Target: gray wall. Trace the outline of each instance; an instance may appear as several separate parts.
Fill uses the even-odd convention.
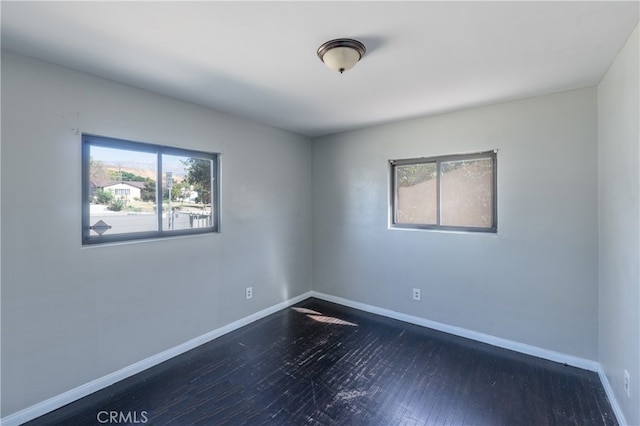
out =
[[[599,233],[599,360],[629,425],[640,425],[640,148],[640,136],[639,31],[637,27],[598,87],[598,114]],[[623,374],[625,368],[631,375],[631,399],[624,393]]]
[[[2,52],[2,64],[2,417],[47,399],[297,295],[311,291],[310,141],[293,134],[20,56]],[[89,248],[81,247],[81,141],[77,131],[222,153],[222,233]],[[252,284],[254,299],[245,302],[243,289]]]
[[[315,139],[312,145],[313,173],[313,290],[355,301],[591,360],[597,360],[598,293],[597,280],[597,115],[596,88],[578,90],[397,123]],[[388,229],[388,160],[404,158],[485,151],[498,148],[498,235]],[[412,287],[422,288],[422,302],[412,301]]]

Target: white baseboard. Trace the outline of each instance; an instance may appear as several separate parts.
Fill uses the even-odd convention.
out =
[[[267,308],[181,344],[128,366],[102,377],[36,404],[0,419],[0,426],[13,426],[22,424],[62,407],[68,404],[161,363],[197,347],[214,339],[297,303],[311,297],[310,291]]]
[[[627,424],[625,417],[618,403],[618,401],[608,380],[608,378],[603,369],[601,365],[599,365],[598,372],[599,377],[613,410],[617,420],[620,426],[626,426]]]
[[[545,359],[569,365],[590,371],[597,372],[599,368],[598,362],[550,350],[502,338],[422,318],[362,303],[339,297],[313,291],[310,296],[316,298],[350,307],[371,313],[391,318],[429,328],[466,338],[499,347]]]

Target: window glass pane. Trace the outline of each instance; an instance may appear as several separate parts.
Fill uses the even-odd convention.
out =
[[[395,222],[402,224],[437,224],[437,198],[436,175],[437,169],[435,163],[421,163],[423,164],[399,165],[395,167],[396,174],[395,178],[396,194],[396,213]]]
[[[493,170],[492,159],[479,159],[443,162],[441,164],[441,225],[446,226],[481,227],[491,227],[493,223]]]
[[[83,135],[83,208],[82,225],[83,244],[97,244],[121,241],[218,232],[217,154],[89,135]]]
[[[213,226],[212,191],[212,167],[213,163],[211,159],[162,154],[163,183],[163,229],[170,230],[200,228]]]
[[[156,196],[155,192],[157,171],[156,170],[156,154],[148,152],[143,152],[90,145],[89,174],[89,226],[93,227],[90,231],[90,236],[109,235],[138,232],[156,231],[158,226],[155,211]]]

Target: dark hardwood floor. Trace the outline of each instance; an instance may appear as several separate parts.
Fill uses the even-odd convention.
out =
[[[310,299],[281,311],[28,423],[32,425],[71,425],[118,424],[190,425],[476,425],[617,425],[616,420],[598,377],[595,373],[544,360],[315,299]]]

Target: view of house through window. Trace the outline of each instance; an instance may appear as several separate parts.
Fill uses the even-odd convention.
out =
[[[125,141],[88,135],[83,135],[84,200],[83,223],[83,242],[87,244],[193,233],[212,232],[217,231],[217,155],[213,154]]]
[[[483,153],[391,161],[392,197],[392,226],[402,228],[445,229],[490,232],[497,232],[496,199],[496,152]]]

